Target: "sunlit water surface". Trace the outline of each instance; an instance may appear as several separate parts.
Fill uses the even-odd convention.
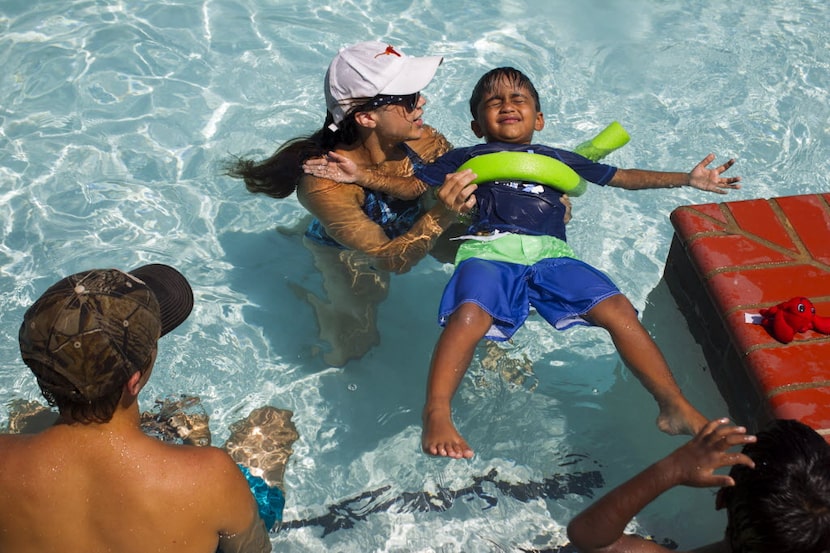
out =
[[[454,404],[461,430],[477,449],[473,461],[435,460],[419,453],[419,417],[429,357],[438,334],[436,304],[452,269],[430,258],[392,280],[389,298],[380,308],[381,343],[361,360],[333,369],[322,363],[314,313],[297,287],[322,295],[320,278],[297,234],[275,230],[295,228],[305,213],[294,197],[281,201],[249,195],[240,183],[221,176],[222,163],[237,153],[264,157],[288,138],[320,128],[324,113],[321,80],[328,61],[340,46],[366,39],[384,39],[416,55],[441,54],[446,61],[429,87],[426,119],[458,145],[471,144],[466,102],[474,81],[489,68],[510,64],[530,74],[541,93],[547,124],[538,141],[571,148],[613,120],[622,121],[634,140],[608,160],[621,166],[687,171],[709,152],[739,160],[732,172],[743,176],[745,186],[728,200],[828,191],[830,4],[818,1],[697,2],[514,0],[457,1],[219,0],[188,2],[6,0],[0,6],[0,396],[0,424],[6,423],[8,400],[40,398],[33,378],[18,358],[17,332],[24,310],[50,283],[67,274],[96,266],[131,268],[148,261],[175,264],[193,281],[197,303],[190,320],[162,342],[157,368],[141,401],[178,391],[202,395],[217,443],[225,441],[228,424],[263,403],[293,410],[300,436],[286,473],[287,527],[272,536],[275,551],[551,551],[565,543],[564,526],[593,497],[684,442],[655,430],[656,404],[623,367],[605,333],[584,327],[559,334],[534,316],[505,349],[504,370],[531,362],[533,373],[520,380],[482,367],[483,346]],[[725,200],[693,189],[634,192],[595,188],[576,200],[569,236],[580,257],[609,273],[641,312],[689,397],[710,417],[727,411],[661,277],[673,231],[667,215],[678,205]],[[679,489],[664,496],[637,519],[641,530],[690,548],[721,536],[725,519],[713,509],[715,491]]]

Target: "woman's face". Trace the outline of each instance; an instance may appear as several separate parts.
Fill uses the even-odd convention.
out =
[[[382,136],[397,143],[421,138],[424,123],[422,119],[426,98],[418,93],[414,100],[409,99],[379,107],[372,111],[375,122],[375,131]]]

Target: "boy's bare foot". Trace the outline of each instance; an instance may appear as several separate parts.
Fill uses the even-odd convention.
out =
[[[681,398],[673,403],[660,404],[660,413],[657,419],[657,425],[660,430],[670,435],[679,435],[684,434],[693,436],[697,434],[703,426],[707,423],[707,419],[684,398]]]
[[[444,409],[438,408],[425,409],[423,415],[422,449],[425,453],[435,456],[448,457],[456,459],[467,458],[473,458],[474,452],[453,425],[449,408]]]

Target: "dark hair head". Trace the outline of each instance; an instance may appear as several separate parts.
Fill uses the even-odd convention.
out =
[[[121,399],[124,385],[128,378],[119,375],[117,380],[113,380],[111,387],[94,400],[90,400],[55,391],[56,386],[68,387],[72,384],[64,377],[60,375],[55,375],[50,383],[40,379],[36,379],[42,394],[50,406],[57,407],[61,415],[71,421],[85,424],[92,423],[105,423],[110,421]],[[47,365],[35,360],[25,362],[35,374],[46,374],[50,369]]]
[[[776,420],[758,434],[757,442],[745,446],[742,451],[754,460],[755,469],[736,464],[730,472],[736,483],[734,487],[723,489],[723,497],[728,513],[727,537],[730,541],[733,553],[827,553],[830,549],[830,445],[810,427],[794,420]]]
[[[469,103],[470,111],[474,120],[478,117],[478,109],[480,104],[485,96],[493,91],[502,81],[506,81],[518,88],[526,88],[536,103],[536,111],[541,111],[541,105],[538,92],[529,78],[523,72],[511,67],[500,67],[491,70],[483,75],[476,84],[471,95]]]
[[[63,278],[48,288],[26,312],[19,331],[20,356],[34,374],[44,396],[51,405],[58,407],[62,415],[78,422],[107,422],[111,417],[121,397],[124,384],[137,372],[143,374],[153,365],[159,337],[173,330],[189,316],[193,306],[193,292],[186,278],[172,266],[159,264],[148,264],[126,273],[117,269],[95,269],[83,271]]]

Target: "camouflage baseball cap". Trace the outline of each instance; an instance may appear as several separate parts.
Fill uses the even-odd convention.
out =
[[[174,329],[186,319],[193,307],[193,292],[185,277],[175,269],[166,265],[154,264],[143,266],[127,273],[114,269],[95,269],[71,275],[51,286],[26,312],[18,335],[22,358],[34,373],[45,396],[61,397],[76,401],[93,401],[121,387],[135,371],[142,372],[148,368],[159,337]]]

